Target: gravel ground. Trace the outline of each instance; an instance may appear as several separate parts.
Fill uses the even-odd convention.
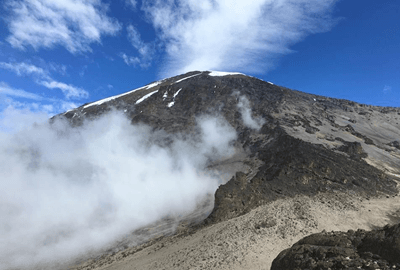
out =
[[[255,209],[248,214],[195,231],[191,231],[183,226],[178,227],[177,235],[158,238],[140,246],[133,247],[87,261],[79,265],[69,268],[74,270],[103,269],[113,270],[138,269],[270,269],[272,260],[281,252],[308,234],[324,231],[358,229],[369,229],[387,224],[392,224],[398,221],[400,217],[400,196],[365,199],[361,199],[347,194],[328,194],[324,193],[311,198],[304,196],[297,196],[293,198],[281,199]]]

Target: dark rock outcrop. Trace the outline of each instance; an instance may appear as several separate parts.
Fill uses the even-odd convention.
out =
[[[235,217],[244,214],[257,207],[278,198],[300,194],[312,196],[320,192],[352,192],[361,196],[376,196],[380,191],[389,194],[395,194],[396,183],[379,170],[369,165],[360,158],[366,155],[362,150],[361,145],[357,142],[352,143],[346,142],[342,150],[349,154],[349,157],[336,153],[321,146],[302,141],[286,134],[279,127],[269,134],[271,138],[266,146],[258,148],[256,154],[263,163],[255,177],[249,178],[243,173],[238,173],[227,183],[219,187],[215,194],[215,206],[213,211],[206,222],[217,222]]]
[[[324,232],[308,236],[299,241],[290,248],[282,251],[272,263],[271,270],[304,269],[329,269],[333,270],[346,269],[383,269],[381,270],[398,269],[400,266],[400,224],[395,225],[369,231],[362,230],[343,232]]]

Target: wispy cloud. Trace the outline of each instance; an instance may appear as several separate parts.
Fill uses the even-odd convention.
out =
[[[16,97],[34,100],[41,100],[44,98],[36,94],[25,91],[26,90],[17,89],[10,87],[7,83],[3,82],[0,82],[0,95],[3,95]]]
[[[128,39],[132,45],[137,51],[140,57],[134,56],[128,56],[124,53],[121,54],[121,56],[124,60],[127,65],[140,65],[140,67],[145,68],[150,67],[152,59],[155,52],[155,48],[153,43],[147,43],[143,41],[139,32],[133,25],[128,25],[127,29],[127,33]]]
[[[81,69],[80,73],[79,71],[79,76],[82,77],[84,76],[88,68],[88,65],[84,65]]]
[[[167,55],[167,64],[164,68],[163,76],[186,72],[190,70],[235,70],[257,72],[264,72],[273,67],[273,59],[280,55],[290,53],[290,45],[301,40],[310,34],[327,31],[334,25],[335,21],[330,17],[330,12],[337,0],[256,0],[252,1],[240,0],[203,0],[197,1],[151,0],[144,0],[142,8],[158,32],[159,39],[164,43]]]
[[[137,1],[135,0],[125,0],[125,4],[129,7],[135,10],[137,6]]]
[[[49,69],[62,75],[65,76],[67,75],[67,66],[65,65],[54,63],[52,62],[48,64],[49,68]]]
[[[18,75],[20,76],[27,75],[37,75],[44,78],[48,76],[48,72],[41,68],[24,62],[18,63],[12,63],[0,62],[0,68],[6,69],[14,72]]]
[[[34,82],[38,84],[50,89],[57,89],[61,90],[67,99],[73,98],[76,99],[86,98],[90,95],[86,90],[72,85],[57,81],[51,78],[48,71],[34,65],[23,62],[19,63],[12,63],[0,62],[0,68],[6,69],[14,72],[19,76],[27,75],[31,75],[35,78]],[[59,66],[54,68],[63,69]]]
[[[235,95],[240,97],[239,98],[239,101],[237,105],[242,116],[243,123],[248,127],[252,129],[259,130],[265,122],[264,118],[258,117],[253,118],[252,113],[250,102],[247,98],[246,96],[239,96],[239,92]]]
[[[386,94],[390,93],[392,89],[392,87],[388,85],[385,85],[383,89],[383,93]]]
[[[13,130],[14,128],[19,129],[19,127],[24,126],[25,121],[19,122],[15,122],[9,119],[7,126],[1,119],[11,111],[17,111],[25,115],[26,113],[41,114],[45,114],[47,119],[52,116],[66,111],[75,108],[79,106],[75,103],[70,101],[59,99],[46,98],[39,95],[28,92],[24,90],[14,88],[3,82],[0,82],[0,96],[4,98],[0,98],[0,130],[5,127],[9,130]]]
[[[66,98],[73,98],[77,99],[86,98],[89,96],[88,92],[81,88],[71,85],[56,81],[52,80],[54,81],[43,81],[37,82],[40,84],[50,89],[60,89],[64,94]]]
[[[132,65],[134,66],[140,63],[140,59],[138,57],[134,57],[126,55],[125,53],[121,53],[121,57],[127,65]]]
[[[47,48],[51,48],[57,45],[63,46],[72,53],[91,51],[90,44],[94,42],[100,43],[102,35],[114,35],[122,28],[118,22],[107,16],[107,6],[99,0],[80,1],[72,0],[60,0],[56,1],[48,0],[9,0],[6,2],[11,14],[8,21],[9,30],[11,34],[6,40],[14,47],[22,49],[28,46],[38,49],[42,47]]]

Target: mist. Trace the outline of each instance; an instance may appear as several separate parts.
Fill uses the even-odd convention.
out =
[[[237,106],[242,117],[242,120],[245,126],[247,126],[247,127],[258,131],[262,126],[265,122],[264,118],[258,117],[253,118],[252,114],[252,110],[250,105],[250,101],[248,100],[246,96],[241,95],[240,96],[238,91],[233,94],[237,96],[239,100]]]
[[[210,161],[234,153],[232,142],[236,137],[234,129],[222,118],[200,117],[197,121],[198,133],[191,135],[185,134],[169,135],[162,131],[154,131],[151,127],[144,125],[131,125],[129,120],[121,113],[114,111],[98,119],[84,122],[82,126],[72,128],[66,119],[58,119],[51,124],[47,122],[30,126],[15,132],[0,130],[0,253],[1,269],[32,267],[36,265],[67,261],[90,250],[96,250],[106,247],[130,232],[159,220],[168,215],[177,215],[189,213],[208,195],[214,194],[220,180],[202,172]]]

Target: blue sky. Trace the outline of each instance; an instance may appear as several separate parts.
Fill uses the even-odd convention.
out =
[[[0,114],[4,115],[17,112],[37,112],[50,116],[83,104],[128,91],[156,80],[194,70],[208,70],[237,71],[293,89],[315,94],[352,100],[363,103],[384,106],[400,106],[400,18],[400,2],[385,0],[346,1],[324,0],[255,0],[250,2],[243,0],[152,0],[4,0],[0,10]]]

